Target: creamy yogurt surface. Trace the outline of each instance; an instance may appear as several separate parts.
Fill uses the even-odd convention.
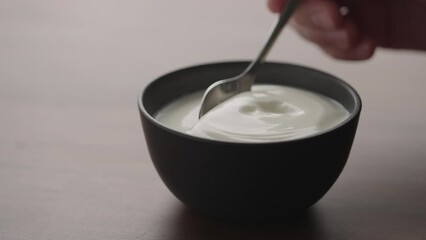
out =
[[[349,116],[349,112],[338,102],[328,97],[312,92],[296,88],[279,85],[253,85],[252,91],[241,93],[212,109],[199,120],[198,115],[203,92],[194,93],[183,97],[171,103],[157,113],[155,117],[159,122],[172,129],[192,135],[204,138],[232,142],[272,142],[295,139],[303,137],[324,131],[337,125],[343,121]]]

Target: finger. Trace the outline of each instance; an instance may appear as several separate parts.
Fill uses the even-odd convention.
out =
[[[294,14],[294,18],[299,24],[314,28],[331,29],[336,29],[342,26],[343,22],[343,18],[340,13],[339,6],[335,1],[331,0],[304,0],[296,10]],[[283,7],[287,4],[288,0],[268,0],[268,8],[273,12],[280,12]]]
[[[330,0],[305,0],[299,7],[295,12],[293,16],[294,21],[303,26],[314,29],[333,30],[341,29],[344,25],[344,19],[340,12],[340,8],[336,1]]]
[[[376,44],[374,42],[367,38],[366,38],[359,42],[359,44],[354,47],[350,49],[344,50],[336,49],[338,48],[321,47],[322,50],[329,55],[334,58],[342,60],[365,60],[371,58],[371,57],[374,53],[376,48]]]
[[[343,17],[340,11],[340,6],[345,0],[336,1],[330,0],[305,0],[298,8],[293,15],[292,24],[300,35],[306,39],[319,45],[321,49],[329,55],[335,58],[345,60],[364,60],[369,58],[373,55],[377,45],[372,40],[365,38],[360,39],[360,31],[349,18]],[[273,12],[280,12],[282,8],[289,0],[268,0],[268,7]]]
[[[342,50],[346,50],[351,48],[358,44],[359,38],[358,30],[355,25],[351,22],[347,21],[344,23],[342,28],[330,30],[326,30],[315,28],[301,24],[296,21],[292,21],[292,24],[296,31],[304,38],[310,41],[319,45],[324,48],[334,48]]]

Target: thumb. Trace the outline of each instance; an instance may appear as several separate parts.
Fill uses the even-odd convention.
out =
[[[284,4],[286,4],[287,0],[268,0],[267,3],[269,10],[275,13],[278,12],[280,12]]]

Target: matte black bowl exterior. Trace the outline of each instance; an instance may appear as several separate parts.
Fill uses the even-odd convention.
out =
[[[284,218],[304,210],[315,203],[328,191],[340,174],[347,160],[355,134],[361,109],[361,101],[356,91],[345,82],[325,73],[305,67],[280,63],[265,63],[255,83],[269,83],[293,86],[321,93],[330,97],[343,104],[351,114],[349,118],[341,124],[325,132],[297,140],[269,143],[233,143],[202,139],[177,132],[162,125],[153,118],[154,114],[166,104],[183,95],[199,90],[203,90],[212,83],[217,80],[235,76],[246,68],[249,62],[229,62],[196,66],[173,72],[159,78],[147,86],[138,101],[145,137],[152,160],[161,178],[173,194],[190,208],[215,218],[236,221],[271,221]]]

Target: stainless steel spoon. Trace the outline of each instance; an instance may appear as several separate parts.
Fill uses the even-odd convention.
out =
[[[210,110],[219,104],[238,94],[246,91],[250,91],[258,70],[279,34],[290,18],[295,9],[302,0],[289,0],[279,16],[277,21],[267,39],[262,49],[253,62],[248,66],[244,72],[237,76],[229,79],[220,80],[210,85],[204,94],[201,104],[199,115],[199,119]]]

